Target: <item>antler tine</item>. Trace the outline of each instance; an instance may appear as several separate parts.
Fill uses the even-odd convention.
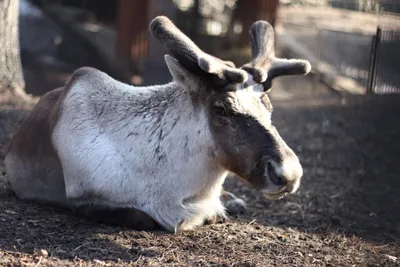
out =
[[[262,83],[265,82],[268,76],[268,68],[271,64],[274,56],[274,32],[271,25],[264,21],[256,21],[251,27],[250,32],[249,30],[252,55],[252,61],[241,68],[249,72],[253,75],[253,79],[258,83]]]
[[[150,31],[163,45],[169,54],[179,61],[178,62],[193,73],[204,73],[215,74],[220,81],[222,80],[226,83],[244,83],[247,79],[247,73],[244,71],[236,68],[232,62],[222,60],[212,56],[204,52],[188,37],[184,34],[175,26],[171,20],[164,16],[158,16],[150,22]]]
[[[254,80],[254,81],[263,85],[265,90],[269,89],[274,78],[285,75],[306,75],[311,69],[311,65],[307,60],[295,59],[283,59],[275,57],[274,48],[274,31],[272,26],[266,21],[257,21],[252,26],[250,30],[250,40],[252,48],[252,61],[241,67],[252,75]]]

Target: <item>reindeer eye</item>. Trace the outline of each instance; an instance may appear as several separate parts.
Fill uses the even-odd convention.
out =
[[[218,115],[219,116],[227,116],[227,112],[225,107],[223,103],[221,103],[223,102],[219,100],[215,102],[212,108],[214,114]]]

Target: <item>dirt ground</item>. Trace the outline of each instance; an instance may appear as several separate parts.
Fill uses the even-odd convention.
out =
[[[354,96],[340,97],[332,93],[314,94],[302,89],[302,83],[293,81],[287,83],[287,91],[273,95],[274,114],[273,119],[282,136],[298,155],[304,167],[304,177],[299,192],[276,202],[269,202],[259,193],[236,179],[228,179],[226,187],[248,202],[249,208],[246,213],[232,218],[228,222],[205,226],[192,231],[177,234],[137,231],[88,221],[76,216],[69,211],[22,201],[16,198],[5,182],[4,153],[12,134],[29,110],[24,106],[1,104],[0,110],[0,266],[128,266],[301,266],[398,266],[400,255],[400,137],[400,96]]]

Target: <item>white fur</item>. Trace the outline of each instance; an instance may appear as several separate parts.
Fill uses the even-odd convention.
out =
[[[101,196],[94,204],[103,204],[107,206],[136,208],[142,210],[151,216],[167,230],[186,230],[202,223],[205,218],[224,213],[224,209],[219,199],[222,186],[227,172],[215,163],[212,157],[213,140],[208,125],[205,111],[194,107],[186,91],[177,90],[175,82],[164,86],[144,87],[132,87],[113,80],[104,73],[96,71],[96,79],[87,78],[74,82],[62,104],[62,114],[52,136],[53,141],[63,166],[67,198],[71,201],[77,201],[89,193]],[[184,203],[184,200],[194,196],[202,196],[194,202]],[[166,156],[161,160],[157,160],[160,155]],[[158,141],[160,135],[164,135],[162,141]],[[146,103],[151,106],[141,106]]]
[[[288,158],[284,160],[282,166],[280,166],[281,171],[282,173],[281,175],[286,178],[287,181],[290,185],[290,189],[291,187],[290,193],[292,193],[296,192],[299,187],[300,183],[300,179],[298,179],[298,177],[302,177],[303,173],[303,170],[301,166],[300,162],[296,156],[296,158],[290,157],[288,157]]]

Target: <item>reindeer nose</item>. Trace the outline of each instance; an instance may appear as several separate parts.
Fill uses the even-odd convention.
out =
[[[271,182],[275,185],[282,189],[287,185],[287,181],[283,175],[281,168],[279,168],[275,162],[271,161],[267,162],[268,176]]]
[[[275,187],[279,191],[283,191],[291,193],[295,192],[298,189],[303,172],[301,165],[298,159],[294,156],[295,157],[288,157],[280,164],[272,160],[267,162],[267,167],[268,177],[270,181]]]

